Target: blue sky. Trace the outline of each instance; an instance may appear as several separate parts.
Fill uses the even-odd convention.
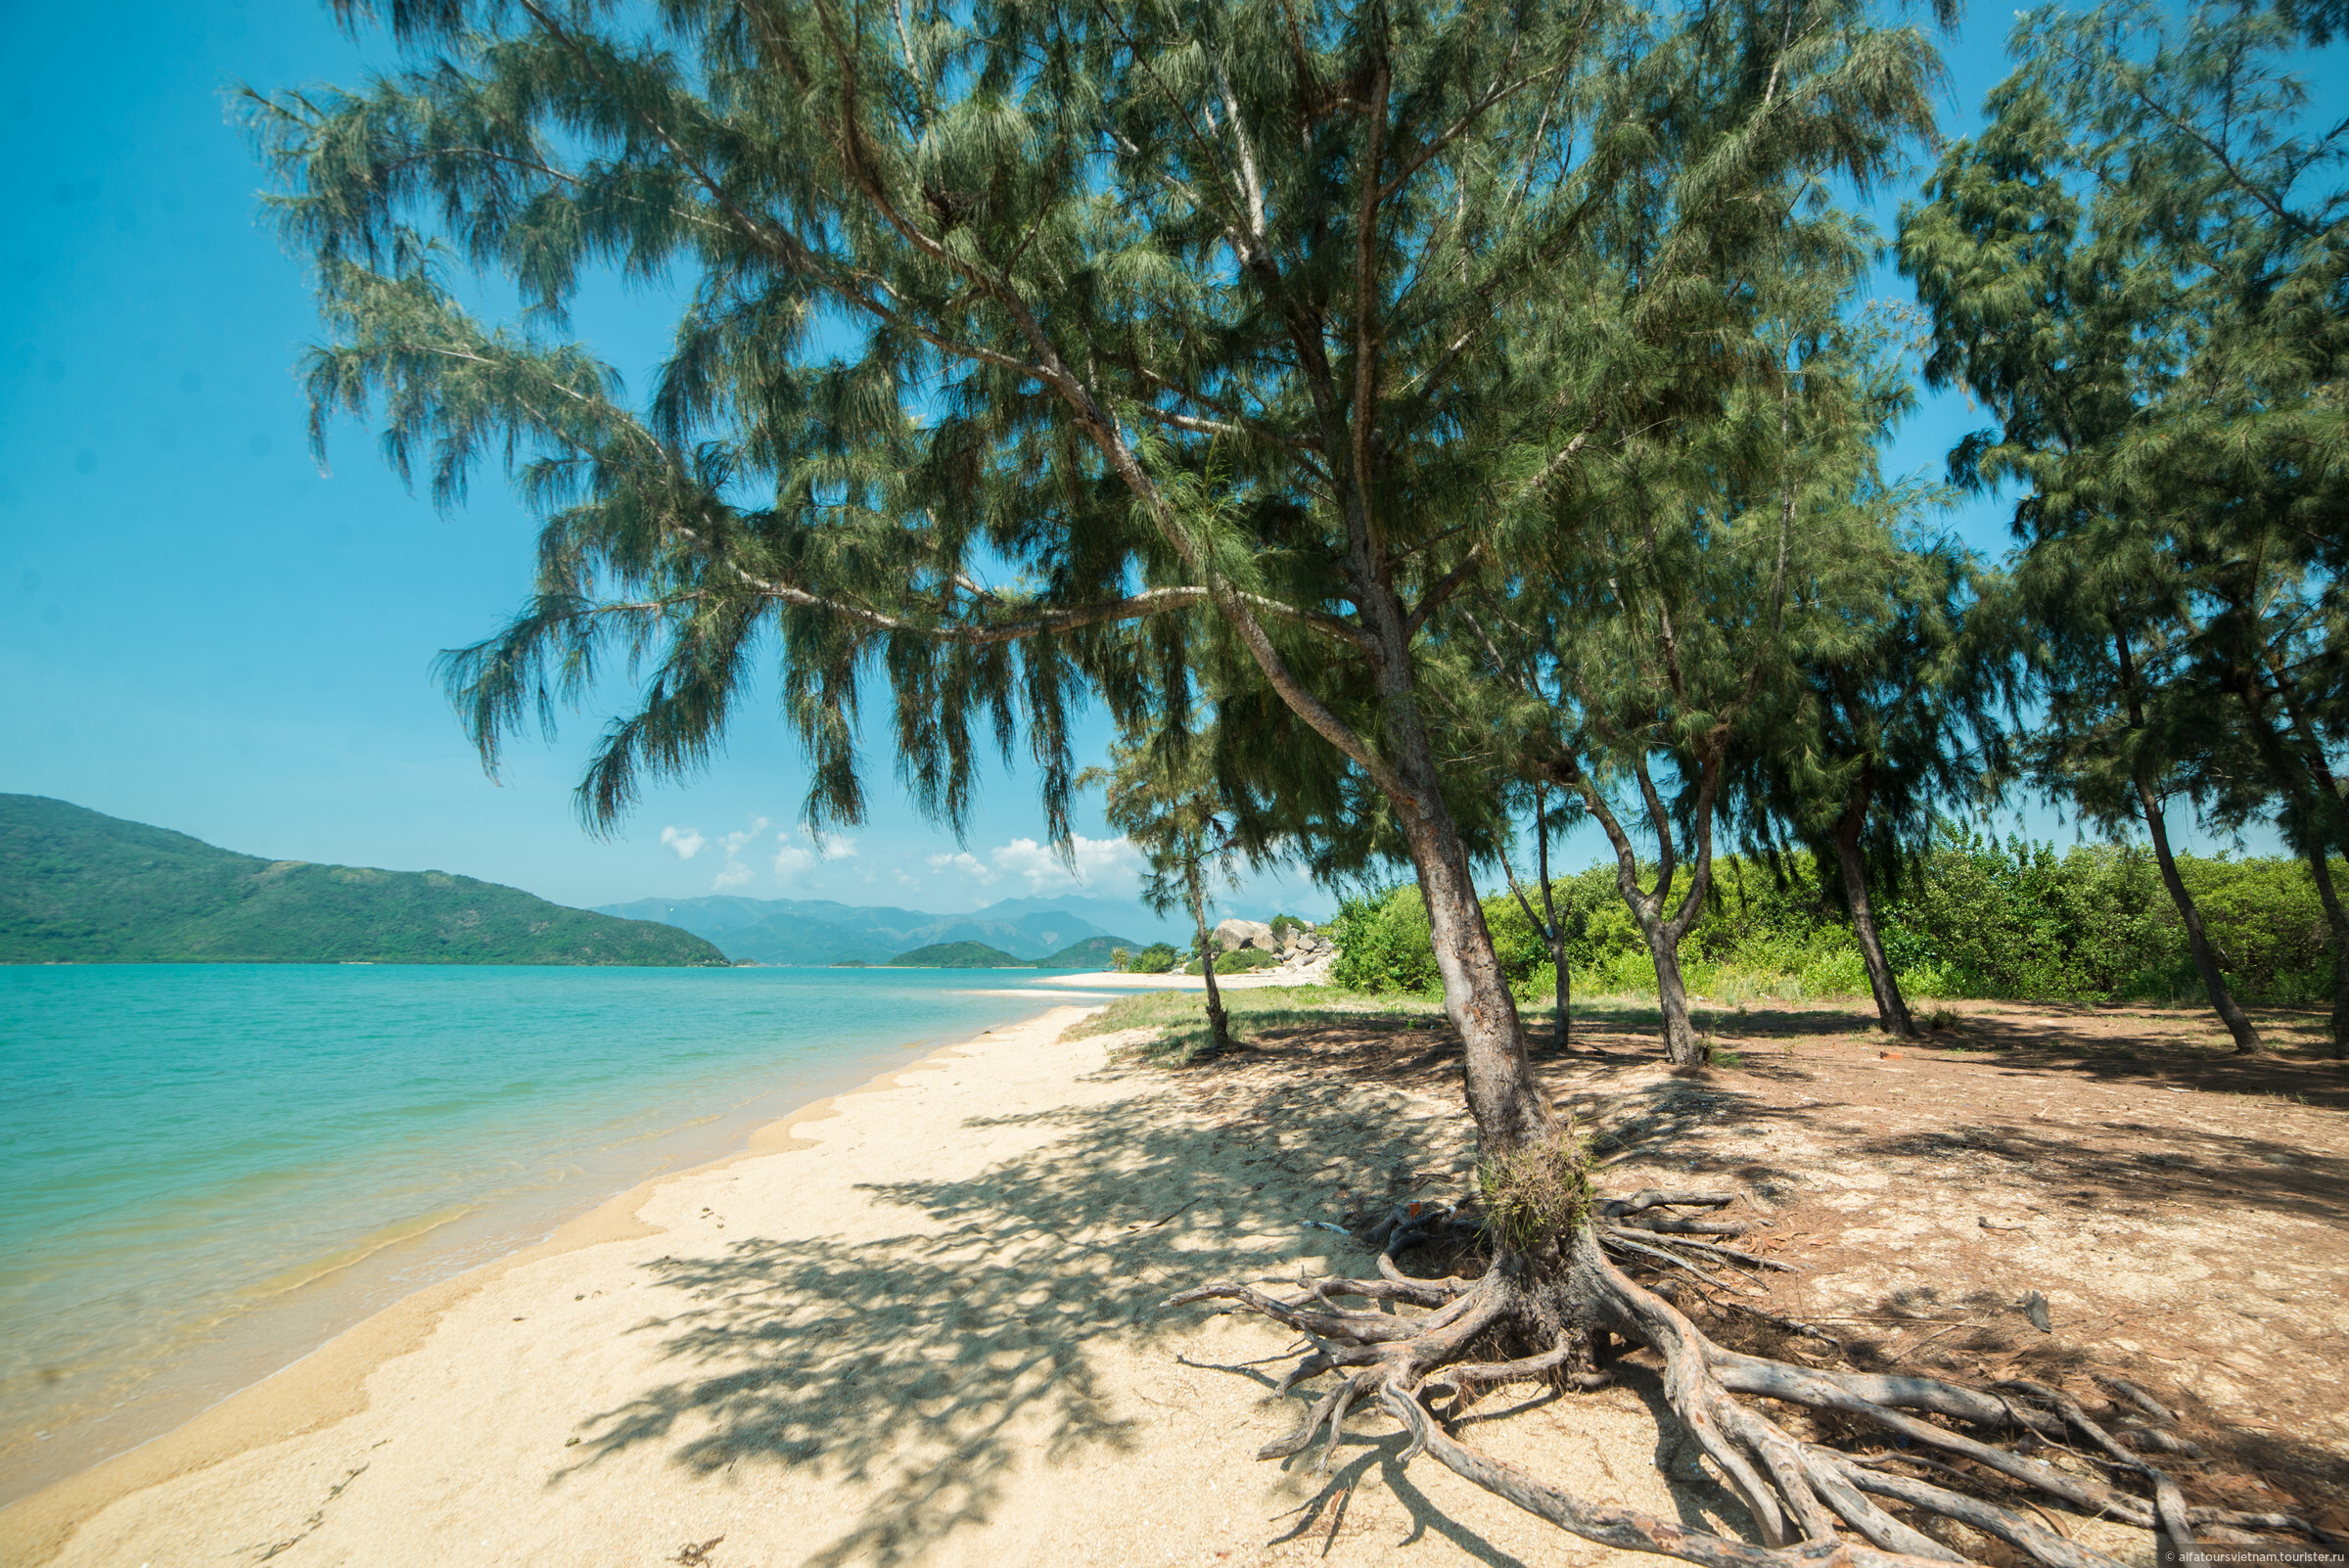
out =
[[[260,172],[226,108],[233,84],[352,83],[389,56],[377,38],[346,39],[316,0],[215,0],[202,5],[0,6],[0,105],[11,154],[0,173],[0,790],[44,794],[269,856],[461,871],[576,904],[717,891],[954,909],[1075,886],[1039,843],[1043,823],[1026,777],[992,771],[964,845],[923,821],[886,787],[887,758],[877,756],[873,821],[822,851],[796,828],[805,768],[780,725],[749,712],[706,776],[651,792],[620,837],[599,843],[579,831],[568,799],[597,715],[574,717],[554,746],[517,745],[500,782],[485,780],[428,671],[436,651],[484,636],[513,608],[529,579],[532,526],[491,476],[448,518],[400,488],[361,429],[345,427],[322,476],[306,452],[295,361],[316,331],[304,276],[256,214]],[[576,312],[582,334],[641,386],[663,343],[662,300],[607,289]],[[1946,51],[1953,81],[1944,131],[1960,135],[2003,68],[2005,11],[1976,15]],[[1938,474],[1949,443],[1975,421],[1956,395],[1929,399],[1890,454],[1894,469]],[[1135,859],[1088,809],[1079,828],[1087,894],[1129,893]],[[1331,900],[1293,878],[1272,878],[1229,900],[1246,913],[1323,912]],[[1955,520],[1976,548],[2004,548],[2004,510],[1978,501]],[[1567,846],[1564,864],[1583,865],[1604,848],[1593,833]],[[1097,715],[1081,735],[1096,751],[1108,736]],[[1909,298],[1887,267],[1881,292]],[[1887,228],[1900,191],[1879,205]]]

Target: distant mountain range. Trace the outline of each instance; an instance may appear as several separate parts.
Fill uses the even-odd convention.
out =
[[[680,899],[645,899],[598,906],[598,912],[629,919],[666,922],[711,941],[734,960],[785,966],[819,966],[854,962],[883,966],[921,948],[975,943],[1026,963],[1051,958],[1077,944],[1102,938],[1100,951],[1119,945],[1136,948],[1157,938],[1159,923],[1139,914],[1135,906],[1081,898],[1007,899],[973,913],[944,915],[891,906],[854,906],[831,900],[760,899],[722,895]],[[1149,933],[1137,942],[1103,922],[1110,920]]]
[[[45,797],[0,794],[0,962],[339,961],[632,965],[721,965],[727,960],[716,946],[680,929],[557,905],[518,890],[438,871],[408,872],[264,859],[220,849],[186,835],[114,817]]]

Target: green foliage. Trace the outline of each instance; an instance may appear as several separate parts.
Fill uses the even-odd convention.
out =
[[[218,849],[192,838],[39,797],[0,795],[0,962],[316,962],[724,965],[725,955],[705,940],[658,923],[622,919],[557,905],[517,890],[436,871],[419,873],[262,859]]]
[[[968,941],[930,945],[899,954],[888,961],[887,967],[1019,969],[1062,966],[1023,960],[985,944]]]
[[[1879,934],[1905,992],[1921,999],[1975,997],[2184,1001],[2199,994],[2181,922],[2145,849],[1994,841],[1944,827],[1937,847],[1910,861],[1891,896],[1878,896]],[[1781,858],[1782,887],[1761,860],[1731,855],[1721,860],[1715,897],[1682,945],[1683,969],[1690,991],[1719,1002],[1866,995],[1866,974],[1840,900],[1810,860]],[[2325,916],[2305,862],[2288,858],[2213,859],[2184,856],[2179,867],[2234,986],[2249,998],[2276,1003],[2313,1002],[2330,993]],[[1614,890],[1614,867],[1600,866],[1553,884],[1579,993],[1587,995],[1654,995],[1657,976],[1645,944]],[[1428,929],[1413,887],[1407,886],[1345,902],[1333,930],[1343,946],[1332,980],[1362,992],[1431,993],[1437,985]],[[1485,914],[1512,986],[1528,1002],[1547,997],[1548,956],[1512,897],[1488,899]]]
[[[1330,930],[1340,952],[1331,969],[1332,983],[1347,989],[1373,993],[1433,992],[1439,984],[1428,918],[1417,886],[1405,884],[1343,901]]]
[[[1163,974],[1173,970],[1179,957],[1177,950],[1171,945],[1161,942],[1142,948],[1132,954],[1128,965],[1128,972],[1139,974]]]
[[[2045,702],[2022,751],[2036,780],[2096,824],[2162,835],[2164,807],[2184,799],[2222,828],[2269,818],[2295,850],[2322,857],[2349,848],[2349,814],[2336,776],[2349,740],[2349,628],[2339,602],[2348,430],[2339,393],[2349,367],[2349,190],[2340,179],[2349,122],[2312,98],[2295,8],[2113,0],[2082,13],[2048,5],[2016,16],[2014,72],[1988,96],[1981,132],[1948,146],[1919,202],[1902,211],[1900,256],[1933,321],[1928,381],[1961,385],[1993,421],[1951,453],[1952,477],[1973,484],[2009,484],[2016,496],[2012,599],[2030,629]],[[2142,868],[2119,863],[2057,878],[2038,856],[1974,872],[1972,896],[2019,949],[1996,952],[1953,931],[1934,972],[1950,984],[2063,993],[2167,993],[2185,989],[2159,893],[2142,901]],[[2214,942],[2220,966],[2254,994],[2300,995],[2317,968],[2282,910],[2292,899],[2263,873],[2258,918]],[[2077,939],[2082,900],[2106,907],[2112,928]],[[2239,906],[2239,879],[2183,866]],[[2335,996],[2335,1048],[2349,1048],[2349,987]]]

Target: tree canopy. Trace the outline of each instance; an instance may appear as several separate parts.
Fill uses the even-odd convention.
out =
[[[2091,818],[2144,823],[2218,1010],[2253,1048],[2165,841],[2167,801],[2281,823],[2324,881],[2326,846],[2349,845],[2341,644],[2343,197],[2320,188],[2343,130],[2308,135],[2280,50],[2339,26],[2338,6],[2199,8],[2179,29],[2143,6],[2031,14],[1983,135],[1947,147],[1899,242],[1932,324],[1927,380],[1966,386],[1996,423],[1952,457],[1960,483],[2016,484],[2021,548],[2004,576],[1928,533],[1930,494],[1880,468],[1885,437],[1911,397],[1894,324],[1864,302],[1875,237],[1846,209],[1933,141],[1938,61],[1919,28],[1850,0],[1197,1],[1189,6],[937,0],[391,0],[396,67],[364,85],[250,98],[285,234],[313,261],[328,337],[306,367],[318,446],[344,414],[378,421],[389,461],[451,506],[496,462],[542,520],[535,576],[517,615],[441,669],[481,757],[596,693],[625,691],[576,792],[591,828],[620,821],[645,783],[701,766],[773,667],[783,714],[806,752],[809,827],[858,821],[869,807],[868,698],[910,799],[959,830],[987,749],[1033,760],[1052,835],[1092,781],[1205,935],[1204,874],[1224,854],[1294,855],[1324,876],[1409,864],[1478,1141],[1479,1275],[1408,1276],[1394,1254],[1451,1234],[1450,1215],[1412,1204],[1374,1229],[1379,1278],[1312,1280],[1294,1300],[1221,1280],[1172,1299],[1233,1301],[1314,1344],[1290,1380],[1337,1376],[1276,1453],[1297,1453],[1373,1399],[1441,1462],[1593,1542],[1746,1568],[1838,1556],[1883,1568],[1951,1551],[1862,1494],[1982,1530],[2053,1568],[2102,1561],[2000,1503],[1859,1467],[1739,1398],[1812,1405],[1938,1444],[1950,1433],[1893,1408],[2062,1438],[2086,1418],[1918,1377],[1850,1383],[1721,1349],[1625,1269],[1730,1258],[1735,1230],[1635,1213],[1722,1204],[1718,1193],[1599,1200],[1585,1148],[1543,1087],[1476,884],[1532,800],[1570,796],[1609,837],[1618,895],[1654,961],[1668,1057],[1701,1065],[1677,955],[1710,893],[1717,826],[1833,848],[1856,926],[1894,848],[2004,778],[1995,708],[2039,705],[2024,760]],[[1675,1409],[1747,1507],[1762,1545],[1583,1502],[1465,1448],[1429,1409],[1426,1391],[1588,1370],[1607,1334],[1651,1347]],[[610,271],[675,291],[671,346],[640,394],[569,325],[583,280]],[[2193,1544],[2175,1487],[2136,1460],[2152,1501],[1968,1438],[1963,1453],[2028,1487]],[[1122,735],[1108,773],[1082,775],[1072,723],[1098,701]],[[1868,937],[1883,1022],[1907,1027],[1888,961]],[[1336,1308],[1336,1296],[1427,1308],[1420,1317]],[[2349,925],[2326,891],[2341,982]]]

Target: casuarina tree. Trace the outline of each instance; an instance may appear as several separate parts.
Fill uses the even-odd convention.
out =
[[[1710,895],[1715,821],[1740,756],[1740,739],[1801,684],[1796,651],[1820,639],[1813,623],[1844,613],[1852,573],[1872,557],[1904,501],[1875,479],[1875,445],[1908,391],[1881,353],[1875,324],[1843,319],[1865,252],[1861,236],[1830,213],[1754,238],[1741,248],[1715,341],[1745,341],[1751,352],[1719,391],[1716,408],[1681,387],[1606,449],[1607,463],[1548,497],[1550,512],[1507,546],[1521,570],[1464,594],[1457,617],[1497,681],[1520,698],[1490,720],[1504,758],[1573,794],[1604,832],[1615,854],[1617,890],[1650,951],[1666,1051],[1677,1064],[1702,1061],[1705,1048],[1692,1023],[1678,952]]]
[[[2207,528],[2136,481],[2124,453],[2132,436],[2159,413],[2193,351],[2191,314],[2174,259],[2143,226],[2114,213],[2110,187],[2079,175],[2082,151],[2062,93],[2049,78],[2055,48],[2029,51],[2030,62],[1990,95],[1984,131],[1949,148],[1920,204],[1903,211],[1900,254],[1934,321],[1928,380],[1964,386],[1999,422],[1952,453],[1952,477],[1962,483],[2023,482],[2014,525],[2025,545],[2013,568],[2013,590],[2036,642],[2048,704],[2034,750],[2040,780],[2096,821],[2141,825],[2148,836],[2205,991],[2240,1052],[2260,1049],[2260,1035],[2231,991],[2172,851],[2164,807],[2172,797],[2193,790],[2197,732],[2225,722],[2189,679],[2188,644],[2197,619],[2191,550],[2181,537]],[[2025,47],[2039,26],[2064,30],[2065,19],[2050,11],[2017,27]],[[2113,146],[2104,157],[2127,160],[2131,149]]]
[[[1227,881],[1240,845],[1239,826],[1213,779],[1207,740],[1161,727],[1153,740],[1114,747],[1109,768],[1089,768],[1078,776],[1080,786],[1099,785],[1105,793],[1105,818],[1143,853],[1150,872],[1142,887],[1143,900],[1157,913],[1180,907],[1193,919],[1213,1051],[1226,1051],[1233,1044],[1216,975],[1217,943],[1208,916],[1210,895]]]
[[[1075,784],[1068,715],[1089,694],[1128,732],[1194,700],[1262,696],[1250,735],[1317,757],[1390,815],[1425,899],[1483,1164],[1491,1252],[1478,1277],[1326,1279],[1292,1297],[1222,1282],[1176,1299],[1231,1300],[1314,1337],[1298,1377],[1337,1376],[1282,1452],[1298,1452],[1372,1399],[1431,1456],[1589,1540],[1711,1563],[1889,1562],[1949,1553],[1868,1498],[1967,1517],[2052,1562],[2084,1563],[2078,1548],[2011,1508],[1877,1468],[1787,1430],[1747,1397],[1836,1408],[2112,1515],[2151,1523],[2152,1502],[1901,1411],[1920,1406],[1988,1430],[2063,1430],[2063,1417],[1930,1379],[1868,1379],[1726,1354],[1615,1262],[1745,1254],[1662,1213],[1715,1194],[1601,1201],[1539,1084],[1474,892],[1438,684],[1467,668],[1431,624],[1470,587],[1502,571],[1500,531],[1650,416],[1640,386],[1719,392],[1748,380],[1724,286],[1785,206],[1837,177],[1866,181],[1928,120],[1929,48],[1837,1],[1649,10],[1610,0],[1464,7],[1209,1],[1192,7],[680,0],[626,13],[576,0],[394,0],[390,23],[407,61],[370,85],[254,101],[287,232],[313,259],[331,339],[310,365],[321,433],[339,410],[381,411],[389,454],[453,502],[482,458],[507,456],[543,522],[536,581],[509,627],[448,660],[447,681],[487,762],[520,725],[634,673],[579,792],[591,824],[618,820],[643,778],[692,769],[724,735],[771,652],[787,716],[809,751],[810,817],[852,820],[865,807],[858,699],[885,680],[892,749],[914,799],[952,823],[966,811],[982,742],[1030,747],[1056,832]],[[1459,1391],[1587,1363],[1601,1330],[1655,1348],[1677,1411],[1747,1501],[1763,1545],[1576,1499],[1459,1444],[1430,1406],[1439,1373]],[[673,346],[641,398],[564,325],[582,277],[603,266],[682,289]],[[524,308],[499,325],[459,298],[458,268],[482,274]],[[1344,1297],[1426,1312],[1351,1311]]]
[[[2203,4],[2180,18],[2129,4],[2075,17],[2035,17],[2032,77],[2065,135],[2053,167],[2087,194],[2096,234],[2109,249],[2134,248],[2166,272],[2162,288],[2141,296],[2137,335],[2167,373],[2113,444],[2112,486],[2156,522],[2186,582],[2176,630],[2190,676],[2218,706],[2199,777],[2226,824],[2270,815],[2307,860],[2327,917],[2334,958],[2334,1049],[2349,1050],[2349,926],[2328,861],[2349,848],[2349,800],[2337,781],[2349,737],[2338,721],[2346,667],[2339,584],[2349,558],[2349,413],[2340,394],[2349,377],[2349,190],[2338,173],[2349,140],[2341,104],[2321,105],[2299,69],[2303,34],[2325,35],[2333,23],[2323,12]]]
[[[1742,732],[1730,808],[1758,845],[1790,836],[1836,869],[1882,1029],[1904,1037],[1916,1032],[1878,932],[1871,894],[1910,853],[1928,847],[1941,813],[1985,804],[2004,772],[2006,748],[1998,714],[2016,689],[2016,651],[2002,592],[1968,553],[1948,539],[1904,537],[1905,528],[1850,536],[1838,574],[1818,583],[1834,600],[1801,621],[1808,641],[1793,656],[1798,677],[1775,690]]]

